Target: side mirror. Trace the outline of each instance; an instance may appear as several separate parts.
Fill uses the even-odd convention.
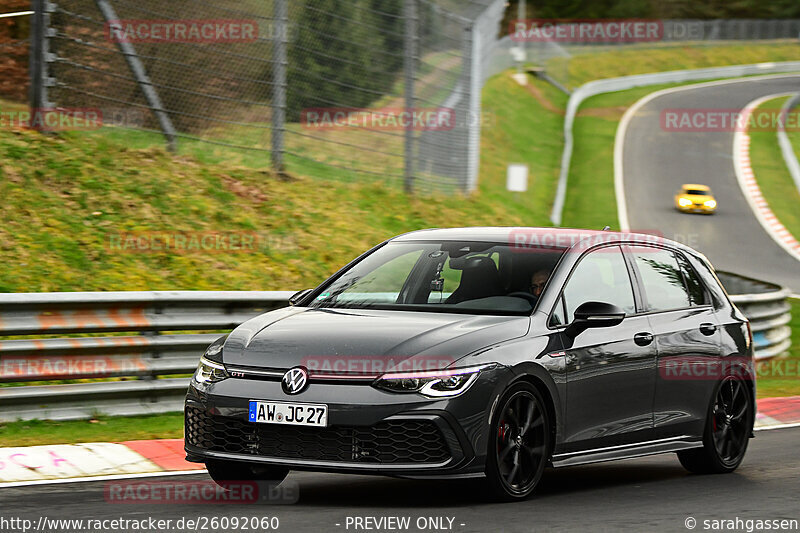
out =
[[[306,289],[295,293],[290,297],[288,301],[290,306],[295,306],[300,301],[313,291],[313,289]]]
[[[625,317],[625,312],[616,305],[607,303],[590,301],[582,304],[575,310],[573,322],[565,329],[565,334],[573,338],[589,328],[598,328],[615,326],[621,323]]]

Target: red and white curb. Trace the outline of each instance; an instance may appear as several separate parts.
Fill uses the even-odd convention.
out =
[[[735,173],[743,193],[757,219],[768,234],[791,255],[800,261],[800,243],[778,219],[770,208],[760,189],[751,166],[750,153],[750,137],[745,129],[735,131],[733,143],[733,156]],[[783,96],[787,96],[795,93],[782,93],[762,97],[748,103],[741,113],[741,123],[747,124],[750,116],[754,110],[766,101]]]
[[[177,475],[198,474],[205,472],[203,464],[186,462],[182,439],[163,439],[110,443],[69,444],[0,448],[0,488],[44,484],[108,480]],[[757,431],[800,426],[800,396],[759,399],[756,426]]]
[[[56,482],[60,480],[85,480],[135,477],[142,475],[169,475],[186,472],[202,472],[204,465],[185,461],[182,439],[164,439],[160,440],[132,441],[117,443],[92,443],[48,445],[25,447],[0,448],[0,487],[6,486]]]

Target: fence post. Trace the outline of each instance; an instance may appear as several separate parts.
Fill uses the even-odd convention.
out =
[[[404,96],[406,112],[415,107],[415,78],[418,44],[418,19],[417,0],[404,0],[404,7],[403,12],[405,21],[404,44]],[[413,127],[406,127],[405,132],[404,149],[404,189],[406,193],[412,193],[414,189],[415,151],[415,133]]]
[[[108,0],[96,0],[97,5],[106,22],[106,26],[109,38],[117,44],[138,84],[150,108],[153,112],[167,141],[168,149],[174,152],[176,148],[176,132],[170,118],[166,112],[158,94],[148,76],[146,71],[137,54],[133,44],[123,39],[112,39],[113,30],[110,25],[119,19],[113,7]]]
[[[46,10],[48,6],[48,0],[31,0],[31,10],[35,12],[31,17],[29,68],[30,78],[29,99],[31,110],[47,108],[51,107],[47,97],[48,74],[47,63],[47,56],[49,52],[47,37],[48,22],[49,16]]]
[[[522,39],[518,44],[518,46],[522,51],[517,66],[517,73],[521,75],[524,73],[524,65],[527,59],[526,54],[526,39]],[[526,0],[518,0],[517,20],[523,22],[526,26],[527,16]]]
[[[287,75],[287,65],[286,36],[288,25],[288,0],[275,0],[273,8],[274,22],[275,26],[273,48],[273,66],[274,70],[273,83],[271,141],[271,164],[274,171],[280,173],[284,171],[284,138],[286,103]]]
[[[480,101],[481,87],[481,45],[480,32],[478,26],[478,19],[467,23],[466,34],[466,49],[468,60],[466,66],[466,78],[467,82],[465,88],[466,100],[463,107],[466,111],[463,117],[458,117],[464,121],[467,134],[467,147],[466,173],[463,185],[463,192],[469,193],[475,190],[477,186],[478,167],[480,156],[480,115],[481,105]]]

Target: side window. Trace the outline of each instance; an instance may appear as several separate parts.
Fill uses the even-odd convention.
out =
[[[559,297],[552,314],[550,318],[549,325],[551,327],[556,327],[567,324],[564,318],[564,310],[563,297]]]
[[[635,262],[641,275],[641,280],[646,294],[647,306],[647,311],[660,311],[684,308],[690,306],[690,295],[685,285],[682,271],[673,252],[665,249],[650,247],[637,247],[632,250]]]
[[[675,253],[680,265],[685,284],[688,290],[690,298],[690,302],[692,306],[703,305],[709,303],[707,298],[706,291],[696,272],[687,259],[681,253]]]
[[[635,308],[632,285],[626,265],[619,246],[610,246],[593,251],[583,258],[573,272],[563,291],[563,296],[566,309],[566,323],[573,322],[575,308],[588,301],[594,301],[615,304],[621,308],[628,314],[635,314]]]

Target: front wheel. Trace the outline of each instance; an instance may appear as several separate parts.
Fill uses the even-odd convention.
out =
[[[219,486],[226,490],[242,482],[263,482],[271,486],[277,486],[286,478],[289,472],[288,468],[254,464],[250,464],[242,462],[219,460],[210,460],[205,463],[210,476]]]
[[[746,384],[740,379],[730,376],[725,378],[719,383],[714,401],[708,413],[702,448],[678,452],[679,461],[689,471],[695,473],[726,473],[734,471],[741,464],[747,448],[755,417],[755,412],[752,395]]]
[[[486,474],[491,494],[500,500],[512,501],[526,498],[533,492],[540,480],[547,462],[550,449],[550,434],[551,423],[542,396],[536,388],[525,382],[513,386],[503,395],[493,421],[488,446]]]

